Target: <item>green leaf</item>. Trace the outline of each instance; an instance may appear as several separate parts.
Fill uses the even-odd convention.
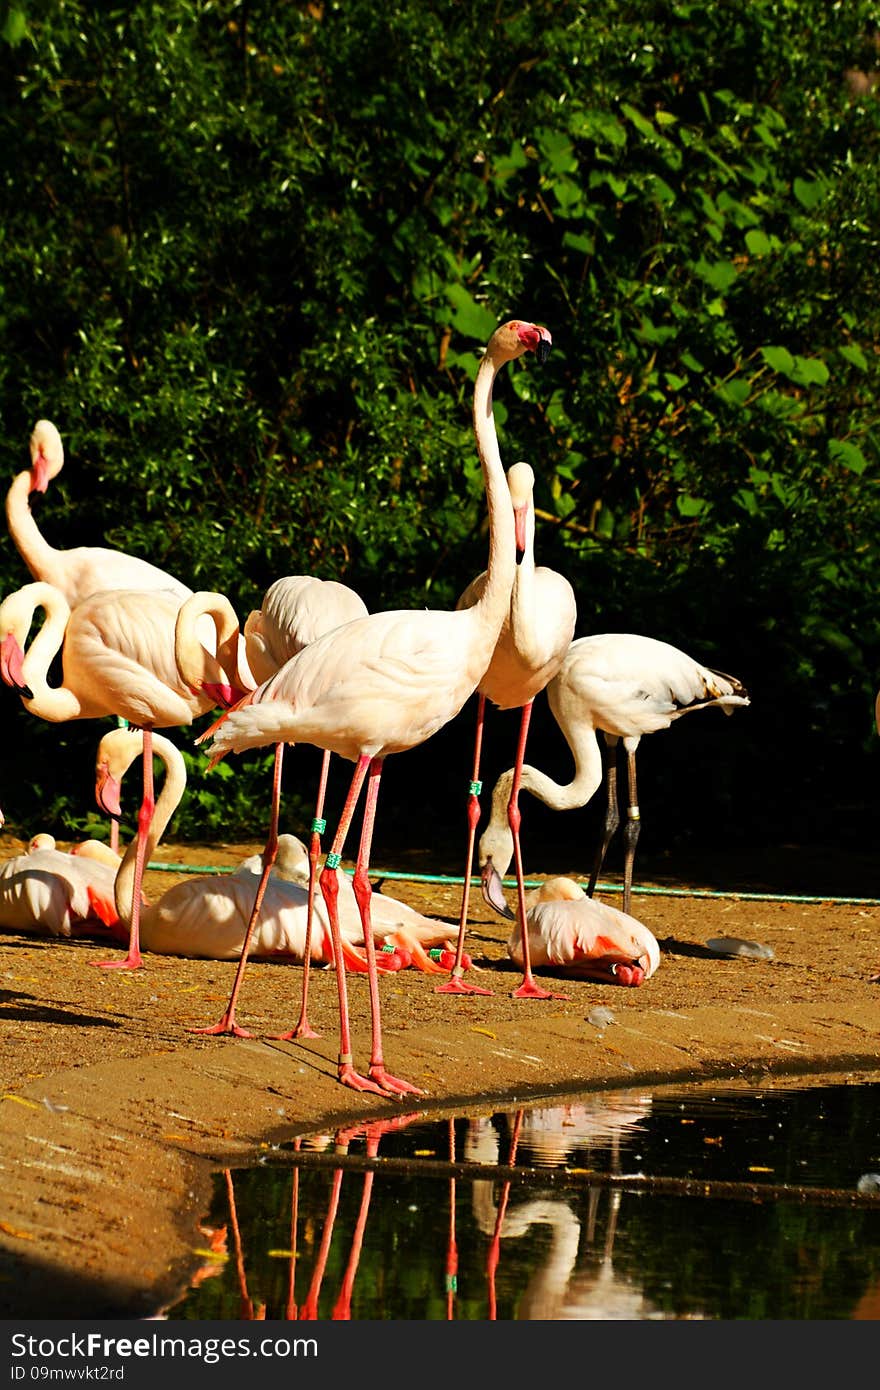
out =
[[[779,372],[792,379],[795,367],[795,362],[793,356],[786,348],[779,346],[761,347],[761,354],[765,361],[774,371]]]
[[[745,237],[746,246],[751,254],[758,257],[763,257],[769,254],[772,248],[770,239],[762,230],[752,229],[746,232]]]
[[[857,344],[849,344],[843,346],[838,350],[843,357],[862,371],[868,370],[868,362],[862,349]]]
[[[708,504],[704,499],[696,498],[686,494],[677,496],[676,505],[679,512],[682,516],[689,517],[699,516],[704,513],[707,509]]]
[[[707,262],[703,257],[693,265],[697,273],[703,279],[716,291],[723,293],[736,281],[738,274],[736,267],[729,261]]]
[[[818,358],[807,358],[795,354],[794,363],[794,369],[791,375],[792,380],[802,385],[827,385],[830,376],[828,368],[824,361]]]
[[[858,446],[848,441],[835,439],[828,442],[828,453],[830,458],[850,471],[860,475],[868,468],[868,461]]]
[[[17,8],[11,7],[8,11],[0,32],[3,38],[10,46],[15,47],[22,41],[27,31],[27,21],[25,12]]]
[[[812,210],[825,198],[828,186],[824,180],[808,181],[796,176],[793,183],[793,193],[802,206],[808,210]]]
[[[463,335],[484,342],[488,341],[497,326],[497,317],[482,304],[477,303],[465,287],[457,284],[451,284],[446,287],[446,295],[453,307],[452,322],[454,328]]]

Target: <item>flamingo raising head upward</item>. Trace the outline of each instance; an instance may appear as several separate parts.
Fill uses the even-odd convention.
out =
[[[166,590],[182,601],[192,592],[176,578],[145,560],[111,548],[84,546],[64,550],[54,549],[42,535],[31,512],[29,499],[33,493],[44,493],[64,464],[64,452],[60,434],[52,421],[38,420],[30,438],[31,467],[21,472],[14,479],[6,496],[6,514],[10,535],[33,578],[51,583],[61,591],[72,609],[91,595],[104,590]]]
[[[478,685],[490,661],[507,613],[516,569],[513,513],[494,428],[492,387],[500,367],[530,351],[543,358],[550,346],[550,333],[536,324],[516,320],[503,324],[491,338],[476,377],[474,400],[475,428],[489,511],[489,558],[485,588],[476,604],[461,611],[401,610],[372,614],[349,623],[309,644],[202,737],[212,736],[212,763],[228,753],[268,744],[308,742],[355,762],[355,771],[337,830],[319,880],[330,917],[339,992],[340,1038],[339,1081],[352,1088],[397,1096],[420,1089],[387,1073],[383,1057],[376,959],[370,920],[369,856],[384,757],[420,744],[453,718]],[[337,869],[356,804],[366,782],[366,802],[353,886],[362,916],[369,972],[373,1048],[366,1077],[354,1070],[339,926]],[[246,942],[226,1012],[215,1029],[233,1032],[235,999],[246,959]]]

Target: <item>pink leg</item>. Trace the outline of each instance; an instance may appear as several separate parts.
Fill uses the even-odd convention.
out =
[[[343,1175],[343,1169],[334,1170],[330,1200],[327,1214],[325,1218],[321,1242],[310,1286],[300,1312],[300,1320],[316,1320],[318,1316],[318,1299],[330,1249],[333,1228],[337,1212]]]
[[[454,962],[451,968],[449,980],[438,986],[434,992],[453,994],[470,994],[491,995],[492,991],[464,982],[463,949],[469,909],[470,884],[476,831],[480,816],[479,793],[481,789],[479,778],[482,742],[485,714],[485,696],[479,693],[472,774],[467,809],[468,833],[468,843],[459,926]]]
[[[276,744],[273,780],[272,801],[269,832],[263,855],[263,867],[253,907],[246,931],[227,1009],[216,1024],[202,1028],[189,1028],[190,1032],[209,1035],[230,1034],[237,1037],[252,1037],[250,1033],[235,1023],[235,1006],[245,970],[251,942],[261,908],[271,870],[277,854],[281,781],[284,744]]]
[[[449,1184],[449,1226],[446,1263],[445,1280],[447,1303],[446,1320],[452,1320],[457,1289],[458,1255],[456,1237],[456,1178],[452,1177]],[[449,1158],[451,1163],[455,1164],[455,1121],[451,1118],[448,1122],[449,1140]]]
[[[523,982],[512,994],[513,998],[548,999],[568,999],[566,995],[553,993],[538,986],[532,975],[526,917],[525,892],[520,837],[521,814],[519,810],[518,799],[533,700],[522,707],[521,723],[514,775],[508,806],[508,821],[513,837],[519,913],[524,970]]]
[[[499,1201],[493,1235],[487,1258],[487,1272],[489,1307],[488,1320],[496,1320],[495,1274],[499,1260],[501,1233],[511,1190],[511,1181],[506,1180]],[[517,1110],[508,1159],[509,1166],[514,1166],[519,1135],[523,1118],[523,1110]]]
[[[294,1165],[292,1179],[291,1220],[290,1225],[290,1259],[288,1281],[288,1292],[285,1313],[286,1320],[297,1320],[298,1311],[295,1299],[295,1281],[297,1250],[298,1207],[299,1167]],[[301,1140],[298,1136],[293,1142],[294,1150],[299,1151],[301,1147]]]
[[[351,1320],[351,1299],[358,1266],[370,1203],[372,1187],[375,1174],[372,1170],[365,1172],[361,1202],[348,1261],[339,1295],[331,1313],[332,1320]],[[368,1156],[375,1157],[378,1151],[379,1137],[371,1138],[368,1134],[367,1139],[366,1152]]]
[[[385,1070],[382,1047],[380,1007],[375,943],[372,929],[370,900],[373,892],[368,877],[369,860],[379,788],[383,764],[382,758],[374,758],[370,764],[361,837],[353,882],[354,893],[360,910],[368,968],[372,1024],[371,1058],[368,1073],[369,1078],[378,1084],[382,1092],[398,1097],[407,1094],[424,1095],[424,1091],[408,1082],[392,1076]]]
[[[122,960],[94,962],[104,969],[136,969],[143,965],[139,944],[139,932],[143,878],[147,855],[147,843],[155,807],[153,766],[152,729],[144,726],[142,733],[143,743],[143,797],[138,818],[137,844],[133,887],[132,908],[128,954]]]
[[[314,908],[314,898],[317,885],[317,865],[321,847],[320,836],[324,829],[323,810],[329,769],[330,753],[324,750],[315,814],[312,823],[309,853],[309,876],[306,929],[304,950],[303,977],[300,1016],[294,1027],[286,1032],[276,1036],[280,1040],[292,1040],[298,1037],[316,1038],[321,1035],[310,1026],[307,1017],[307,1004]]]

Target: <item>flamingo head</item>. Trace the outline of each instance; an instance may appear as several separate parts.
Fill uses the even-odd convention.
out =
[[[100,757],[96,767],[95,795],[98,806],[110,816],[121,817],[121,777],[112,772],[108,761]]]
[[[528,351],[534,352],[539,362],[543,363],[549,351],[552,341],[549,331],[545,328],[527,321],[517,320],[510,320],[497,328],[491,338],[487,350],[488,354],[498,363],[512,360],[521,356]]]
[[[24,660],[24,652],[15,632],[9,631],[0,642],[0,675],[5,683],[13,688],[25,699],[32,699],[33,695],[24,678],[23,664]]]
[[[507,472],[507,480],[514,512],[515,526],[515,538],[517,557],[521,558],[526,549],[528,541],[527,523],[532,500],[535,478],[533,469],[526,462],[517,462]]]
[[[489,856],[483,865],[481,871],[481,891],[485,902],[502,916],[513,921],[515,915],[511,910],[504,897],[503,882],[501,876],[493,864],[491,856]]]
[[[31,471],[31,480],[30,491],[44,493],[49,483],[58,473],[63,465],[64,457],[63,447],[60,435],[56,427],[49,420],[39,420],[35,426],[30,439]]]

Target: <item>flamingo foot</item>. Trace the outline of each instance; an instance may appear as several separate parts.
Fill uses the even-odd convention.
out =
[[[369,1092],[385,1096],[390,1093],[373,1081],[357,1073],[351,1063],[338,1063],[338,1079],[341,1084],[359,1092]]]
[[[511,998],[569,1000],[569,995],[548,991],[537,985],[533,978],[523,979],[522,983],[517,989],[511,993]]]
[[[489,990],[464,981],[460,975],[452,974],[449,980],[443,984],[436,987],[435,992],[460,995],[465,994],[473,994],[491,996],[493,992]]]
[[[638,964],[630,966],[626,965],[618,965],[612,969],[613,983],[625,986],[634,987],[640,986],[645,981],[645,972]]]
[[[380,1084],[384,1093],[397,1096],[410,1095],[426,1095],[425,1091],[404,1080],[394,1077],[386,1071],[383,1064],[375,1063],[369,1066],[369,1077]]]
[[[143,967],[143,961],[139,952],[134,954],[130,953],[124,958],[111,961],[89,962],[94,966],[104,969],[135,969]]]
[[[202,1028],[189,1028],[185,1031],[195,1034],[215,1036],[227,1034],[238,1038],[250,1038],[255,1036],[247,1030],[240,1027],[235,1021],[233,1011],[227,1011],[216,1024]]]
[[[274,1040],[278,1040],[293,1041],[300,1037],[309,1038],[320,1038],[322,1035],[311,1027],[307,1019],[301,1019],[293,1028],[283,1033],[276,1035],[269,1035]]]

